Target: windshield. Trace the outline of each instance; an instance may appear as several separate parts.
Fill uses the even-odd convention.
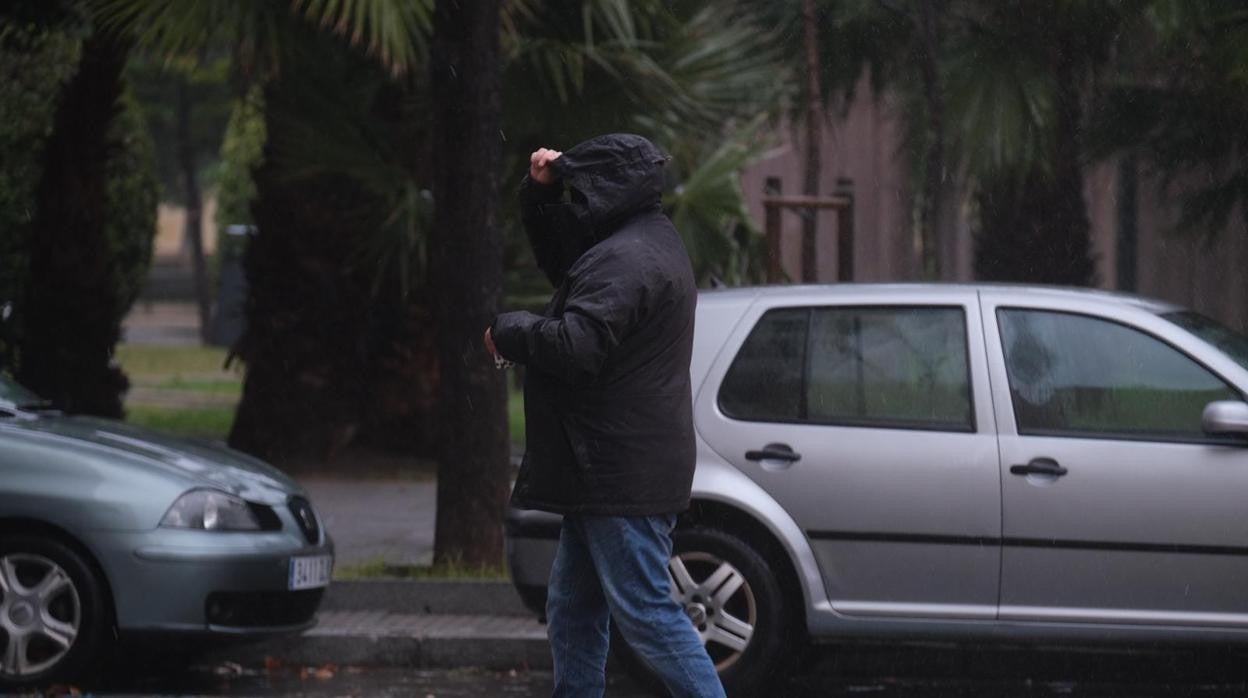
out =
[[[1244,368],[1248,370],[1248,339],[1231,329],[1210,318],[1192,311],[1182,311],[1163,314],[1163,318],[1191,332],[1220,350]]]
[[[0,402],[7,402],[17,406],[41,405],[43,401],[34,393],[25,388],[7,375],[0,373]]]

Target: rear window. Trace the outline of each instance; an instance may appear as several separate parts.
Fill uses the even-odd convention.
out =
[[[726,375],[719,394],[720,408],[727,416],[744,421],[780,422],[965,431],[974,431],[965,316],[962,308],[926,307],[780,308],[765,313],[751,332]]]

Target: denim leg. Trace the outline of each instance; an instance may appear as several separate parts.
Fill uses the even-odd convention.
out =
[[[555,686],[553,694],[555,698],[601,697],[605,690],[605,667],[608,653],[610,613],[585,539],[574,517],[565,517],[548,587],[547,614],[547,632],[552,650]]]
[[[676,517],[668,515],[641,517],[578,517],[584,539],[592,556],[613,620],[629,644],[657,674],[675,698],[695,697],[721,698],[725,695],[716,670],[685,612],[672,597],[667,567],[672,547],[670,535]]]

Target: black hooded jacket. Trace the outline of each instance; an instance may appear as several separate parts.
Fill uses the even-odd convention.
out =
[[[560,181],[548,186],[527,180],[522,187],[523,219],[539,265],[557,289],[542,315],[519,311],[500,315],[491,330],[499,354],[526,367],[525,396],[527,450],[512,496],[515,506],[564,513],[637,516],[680,512],[688,507],[695,457],[689,372],[697,291],[691,264],[679,235],[660,208],[664,157],[653,144],[638,135],[614,134],[594,138],[566,151],[552,165]],[[563,201],[563,186],[569,189],[570,201]]]

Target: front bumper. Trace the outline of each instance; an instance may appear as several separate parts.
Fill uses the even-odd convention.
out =
[[[240,636],[294,633],[312,627],[325,588],[290,590],[290,560],[297,557],[334,555],[333,543],[323,532],[316,543],[309,544],[298,531],[248,532],[212,532],[166,529],[135,534],[116,534],[99,541],[100,559],[112,588],[118,628],[123,633],[189,633]]]
[[[505,542],[507,560],[513,583],[524,604],[539,617],[544,617],[547,586],[558,543],[562,517],[557,514],[531,510],[522,510],[509,507],[504,518]]]

